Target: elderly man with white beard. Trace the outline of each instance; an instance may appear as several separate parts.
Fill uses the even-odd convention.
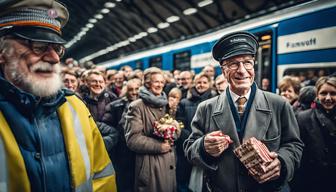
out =
[[[69,14],[66,8],[56,1],[46,0],[35,1],[31,0],[5,0],[0,5],[0,91],[0,137],[3,141],[8,172],[8,191],[113,191],[114,178],[112,166],[104,145],[103,140],[92,117],[82,101],[71,92],[61,89],[62,85],[60,74],[60,59],[64,53],[64,41],[61,36],[61,29],[67,21]]]

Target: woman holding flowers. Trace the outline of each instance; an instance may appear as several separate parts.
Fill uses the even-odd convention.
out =
[[[175,157],[175,151],[171,141],[172,138],[168,139],[163,138],[156,134],[158,131],[164,133],[168,129],[174,127],[179,130],[179,124],[174,120],[168,125],[157,122],[166,115],[166,107],[168,103],[167,98],[163,90],[165,83],[163,72],[159,68],[152,67],[144,71],[144,87],[140,88],[139,99],[130,104],[126,116],[125,135],[127,146],[136,153],[135,172],[135,191],[140,192],[176,192],[176,183],[175,168],[176,164]],[[179,131],[174,134],[175,139],[179,135]]]

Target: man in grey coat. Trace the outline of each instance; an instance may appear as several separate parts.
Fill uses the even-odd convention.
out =
[[[192,133],[184,144],[184,147],[187,158],[195,165],[202,167],[205,175],[205,179],[203,189],[207,188],[208,190],[221,192],[222,191],[289,191],[288,182],[293,176],[295,170],[299,165],[302,153],[303,144],[299,137],[299,129],[291,106],[278,95],[260,90],[254,82],[255,72],[254,70],[255,58],[259,45],[257,39],[254,35],[247,32],[236,32],[223,36],[214,46],[212,52],[214,58],[220,63],[223,74],[227,79],[229,83],[228,88],[220,95],[201,103],[198,108],[191,124],[192,129]],[[234,154],[233,150],[251,137],[254,137],[265,144],[271,153],[272,162],[267,166],[264,174],[258,175],[248,171]],[[229,143],[222,134],[229,136],[233,142]],[[244,102],[236,103],[240,101],[246,101]]]

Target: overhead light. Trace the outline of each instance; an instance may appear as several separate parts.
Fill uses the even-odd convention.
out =
[[[157,26],[158,28],[163,29],[169,27],[170,24],[168,23],[159,23]]]
[[[135,37],[131,37],[127,39],[131,42],[135,42],[137,39]]]
[[[123,0],[116,0],[116,2],[121,2]]]
[[[90,28],[94,27],[94,25],[90,23],[88,23],[87,22],[86,27]]]
[[[172,23],[178,21],[180,18],[177,16],[171,16],[166,19],[166,20],[168,23]]]
[[[264,49],[268,49],[272,47],[268,44],[266,45],[262,45],[261,48]]]
[[[193,8],[189,8],[183,11],[184,16],[185,15],[189,15],[193,14],[197,12],[197,9]]]
[[[141,39],[143,37],[138,34],[136,35],[134,35],[133,38],[137,39]]]
[[[101,13],[106,14],[110,12],[110,10],[106,8],[105,8],[101,10]]]
[[[112,8],[116,6],[115,3],[110,2],[106,2],[104,5],[104,7],[108,8]]]
[[[93,17],[97,19],[102,19],[103,17],[103,15],[101,14],[97,14]]]
[[[97,21],[98,20],[93,18],[88,20],[90,21],[88,22],[92,23],[96,23]]]
[[[117,48],[115,46],[111,46],[106,49],[110,52],[111,51],[113,51]]]
[[[271,39],[271,36],[269,35],[264,35],[261,37],[261,41],[262,39],[263,41]]]
[[[118,43],[120,47],[122,47],[130,44],[131,43],[127,40],[126,40],[124,41],[123,41],[119,43]]]
[[[158,31],[158,29],[153,27],[151,27],[147,29],[147,32],[150,33],[154,33]]]
[[[86,34],[86,32],[84,31],[82,31],[77,35],[82,36]]]
[[[108,51],[105,49],[101,50],[98,52],[98,55],[103,55],[107,53]]]
[[[137,35],[141,35],[139,36],[144,37],[148,35],[148,33],[146,32],[141,32]]]
[[[87,27],[84,27],[83,26],[82,31],[86,32],[89,31],[89,28]]]
[[[198,3],[198,7],[203,7],[213,3],[213,0],[204,0]]]

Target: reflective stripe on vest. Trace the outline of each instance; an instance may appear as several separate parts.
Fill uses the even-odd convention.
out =
[[[29,179],[27,174],[25,165],[24,160],[21,154],[21,152],[13,134],[10,128],[1,111],[0,112],[0,136],[3,140],[4,147],[5,147],[8,172],[8,187],[9,191],[20,191],[29,192],[30,190],[30,186]]]
[[[112,163],[109,163],[103,170],[94,174],[93,179],[98,179],[104,177],[109,176],[114,174],[114,169]]]
[[[98,181],[98,186],[99,188],[102,180],[108,192],[109,191],[113,190],[113,172],[112,165],[108,158],[107,154],[103,145],[99,145],[106,155],[104,155],[98,160],[99,163],[94,164],[94,156],[95,148],[92,138],[99,134],[97,127],[94,127],[93,119],[88,118],[90,114],[84,104],[75,96],[67,97],[68,102],[63,103],[57,110],[64,139],[66,149],[68,157],[71,176],[71,183],[74,191],[79,192],[91,192],[95,186],[93,181]],[[21,152],[14,136],[6,120],[1,111],[0,112],[0,136],[3,140],[7,163],[8,175],[7,179],[8,183],[7,188],[10,191],[19,191],[30,192],[31,188],[24,161]],[[99,170],[99,172],[93,173],[93,170]],[[99,159],[99,154],[95,157]],[[99,142],[103,144],[103,140]]]
[[[84,161],[85,168],[86,174],[86,179],[87,181],[90,180],[90,161],[85,138],[84,134],[82,131],[80,120],[74,108],[68,103],[69,106],[72,114],[73,120],[73,125],[75,132],[76,137],[79,144],[80,149],[82,157]]]
[[[1,136],[0,137],[0,192],[7,192],[8,188],[7,190],[7,169],[6,164],[5,153],[3,144]]]
[[[86,182],[85,182],[82,184],[76,187],[75,191],[78,192],[91,192],[93,191],[92,180],[90,177],[89,180]]]

